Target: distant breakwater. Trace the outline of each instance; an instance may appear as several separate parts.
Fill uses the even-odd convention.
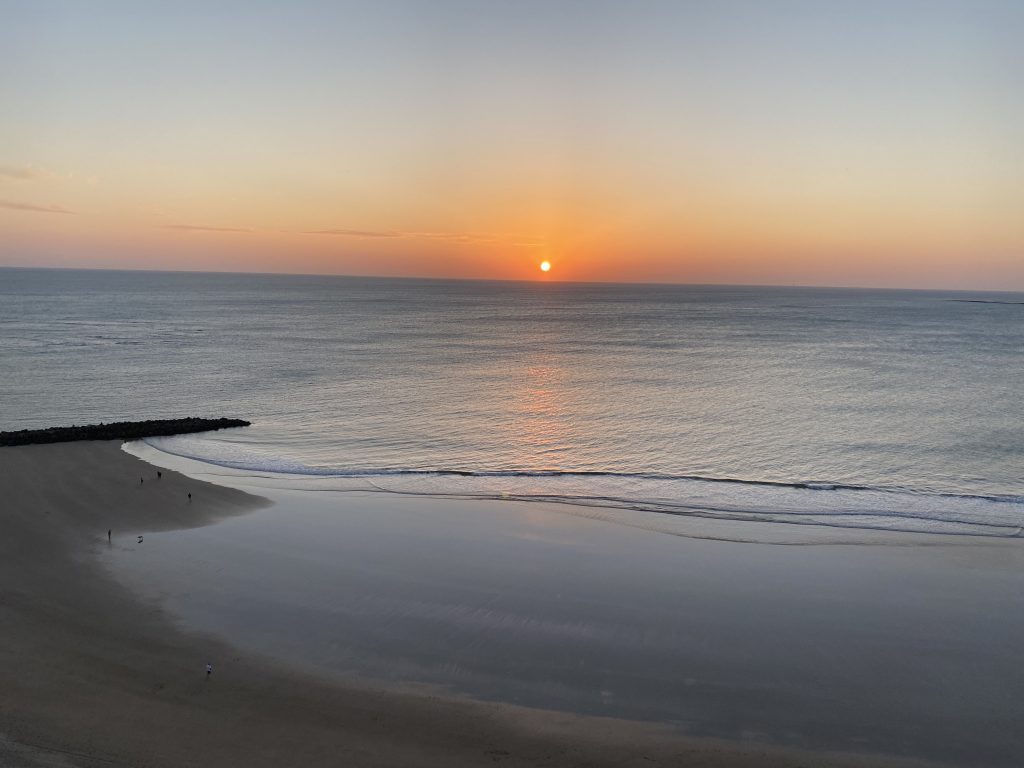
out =
[[[8,446],[88,440],[127,440],[158,436],[166,436],[248,426],[251,422],[239,419],[223,418],[213,419],[192,417],[176,419],[116,422],[115,423],[64,427],[54,427],[43,429],[0,432],[0,446]]]
[[[1005,305],[1024,305],[1024,302],[997,300],[971,299],[949,299],[948,301],[960,303],[998,304]]]

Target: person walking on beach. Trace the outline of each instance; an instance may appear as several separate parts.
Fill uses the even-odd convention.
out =
[[[188,494],[188,500],[190,503],[192,499],[192,495],[190,491]]]
[[[144,483],[144,478],[140,477],[140,485]]]
[[[112,542],[111,541],[112,529],[108,529],[108,544]]]
[[[209,679],[212,673],[213,668],[211,663],[207,663],[206,668],[206,675],[207,679]]]
[[[157,476],[158,480],[161,479],[162,475],[162,472],[158,470],[157,472]]]

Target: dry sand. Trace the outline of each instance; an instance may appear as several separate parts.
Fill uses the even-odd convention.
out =
[[[800,754],[771,748],[688,739],[666,727],[408,693],[343,686],[315,679],[245,655],[217,640],[186,634],[158,609],[143,602],[113,581],[95,560],[110,527],[116,537],[204,525],[224,516],[240,514],[268,502],[237,490],[205,484],[165,469],[158,481],[155,468],[122,452],[117,441],[0,448],[0,766],[528,766],[625,766],[782,767],[924,766],[918,762],[849,755]],[[230,674],[203,674],[208,659],[232,659]]]

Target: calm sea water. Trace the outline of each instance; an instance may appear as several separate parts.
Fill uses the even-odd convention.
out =
[[[543,499],[693,515],[1000,536],[1018,535],[1024,522],[1024,431],[1021,426],[1024,367],[1024,294],[745,287],[642,286],[2,269],[0,273],[0,429],[191,415],[240,416],[255,422],[249,429],[149,441],[161,450],[242,469],[344,479],[356,476],[386,490]]]

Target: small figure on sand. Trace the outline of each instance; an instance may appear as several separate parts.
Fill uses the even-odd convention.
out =
[[[188,494],[188,500],[190,503],[192,499],[192,495],[190,491]]]
[[[143,544],[143,537],[142,535],[138,535],[138,539],[137,543],[141,544],[142,542]]]
[[[144,483],[144,478],[140,477],[140,485]]]
[[[108,529],[108,543],[112,542],[111,541],[112,529]]]
[[[162,472],[158,470],[157,472],[157,476],[158,480],[162,478]]]
[[[211,676],[213,668],[211,663],[207,663],[206,668],[206,675],[208,679]]]

